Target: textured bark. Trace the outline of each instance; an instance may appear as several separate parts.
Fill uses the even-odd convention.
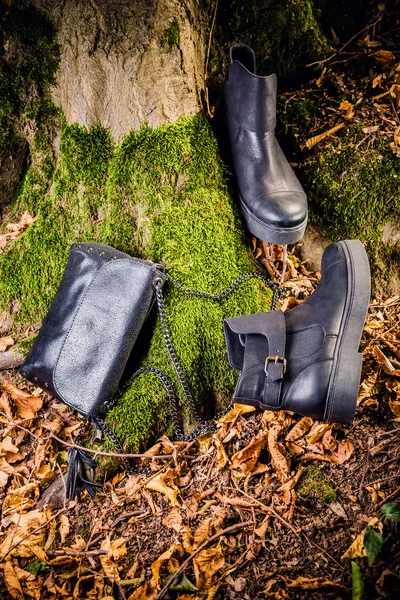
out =
[[[21,141],[15,144],[13,148],[7,153],[0,157],[0,207],[7,204],[12,200],[16,187],[21,180],[26,169],[27,162],[29,151],[29,147],[26,141],[21,139]]]
[[[178,117],[196,114],[200,107],[204,83],[205,39],[201,9],[195,0],[184,2],[180,0],[64,0],[35,0],[35,6],[48,11],[54,20],[58,30],[58,37],[62,48],[61,61],[58,73],[58,84],[54,92],[55,102],[61,106],[68,122],[89,126],[99,123],[109,128],[115,140],[120,141],[125,133],[131,129],[138,129],[145,121],[154,127],[166,121],[175,121]],[[179,29],[179,40],[170,46],[165,35],[175,18]]]
[[[21,353],[17,353],[12,350],[8,350],[8,351],[0,353],[0,371],[2,370],[16,368],[22,365],[24,358]]]

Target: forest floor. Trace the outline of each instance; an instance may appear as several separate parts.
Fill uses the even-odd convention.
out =
[[[67,452],[82,426],[79,416],[41,390],[26,383],[16,371],[2,372],[0,404],[0,497],[2,504],[0,538],[1,598],[72,599],[188,599],[325,598],[361,598],[363,585],[366,598],[400,598],[400,505],[400,400],[400,297],[376,298],[371,303],[362,340],[364,364],[356,417],[353,426],[324,423],[285,412],[259,412],[239,404],[218,422],[217,429],[193,442],[172,442],[164,436],[145,454],[154,458],[138,461],[151,467],[151,476],[133,476],[114,467],[103,473],[103,485],[92,500],[84,491],[82,503],[64,501]],[[287,287],[288,295],[281,306],[286,311],[305,299],[318,284],[320,273],[309,271],[296,246],[289,254]],[[267,248],[253,239],[253,251],[273,277],[278,277],[282,258],[280,247]]]
[[[355,420],[352,426],[324,423],[285,412],[260,412],[238,404],[217,423],[216,431],[189,443],[175,442],[163,437],[136,462],[151,469],[151,475],[132,475],[120,470],[115,459],[102,469],[102,484],[93,500],[84,492],[81,503],[65,501],[65,478],[68,449],[85,426],[85,443],[90,443],[92,432],[75,413],[40,389],[28,384],[16,370],[0,371],[0,598],[133,600],[176,598],[181,600],[270,599],[400,599],[400,326],[400,296],[377,296],[371,302],[361,345],[364,356],[362,378]],[[380,47],[367,31],[361,45],[346,54],[345,62],[374,60],[376,66],[355,82],[352,72],[338,73],[329,59],[312,87],[286,93],[282,110],[284,116],[299,106],[316,106],[314,118],[309,112],[292,125],[291,136],[312,153],[317,147],[332,173],[333,158],[348,150],[351,166],[360,164],[375,150],[388,147],[395,158],[400,154],[400,66],[396,52]],[[290,249],[285,287],[289,293],[281,307],[286,311],[303,301],[317,286],[320,274],[311,270],[300,244]],[[253,251],[273,279],[279,280],[283,251],[253,240]],[[13,241],[35,220],[27,213],[0,235],[0,249]],[[380,218],[380,203],[368,211],[356,204],[354,213],[368,221]],[[368,171],[369,181],[354,194],[361,198],[376,183]],[[0,353],[11,348],[18,339],[0,338]],[[344,184],[360,185],[358,175],[351,179],[344,169]],[[393,181],[392,170],[388,171],[382,186]],[[21,333],[21,339],[36,331],[32,329]],[[350,140],[340,141],[347,130]],[[389,161],[379,155],[379,165]],[[338,196],[334,194],[333,203],[336,211]],[[309,135],[304,137],[304,122]]]

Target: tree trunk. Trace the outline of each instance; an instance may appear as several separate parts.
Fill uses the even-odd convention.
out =
[[[145,122],[155,128],[163,122],[173,122],[181,116],[193,116],[200,110],[204,84],[206,18],[199,4],[193,0],[186,1],[178,0],[93,0],[89,2],[72,0],[36,0],[36,7],[46,9],[55,21],[62,51],[54,97],[56,103],[60,105],[67,121],[88,127],[99,124],[109,128],[115,141],[120,142],[127,131],[138,128]]]

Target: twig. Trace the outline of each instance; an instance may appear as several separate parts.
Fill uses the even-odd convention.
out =
[[[239,565],[248,552],[248,551],[247,547],[245,550],[235,562],[234,564],[222,573],[222,574],[216,581],[213,585],[213,587],[217,586],[222,580],[236,570]],[[250,559],[246,559],[242,565],[242,568],[249,560]]]
[[[384,482],[393,479],[400,479],[400,474],[395,475],[391,476],[390,476],[372,481],[362,485],[358,488],[358,491],[360,491],[364,488],[371,486],[374,484]]]
[[[46,554],[50,557],[62,556],[66,555],[75,556],[95,556],[106,555],[109,551],[99,549],[97,550],[77,550],[66,548],[57,550],[49,551]]]
[[[398,487],[398,488],[383,500],[379,503],[379,507],[380,507],[384,504],[390,499],[391,499],[397,495],[400,491],[400,487]]]
[[[283,283],[284,283],[287,264],[287,244],[284,244],[282,247],[283,252],[282,259],[282,269],[280,282]]]
[[[147,511],[138,510],[134,511],[125,513],[117,518],[112,524],[111,527],[114,528],[120,523],[129,518],[135,516],[139,516],[145,514],[149,514],[145,512]]]
[[[398,428],[396,428],[387,432],[384,432],[382,435],[382,437],[389,435],[396,434],[394,433],[399,433],[400,431],[400,427]]]
[[[61,445],[81,450],[95,455],[121,458],[139,458],[153,460],[171,459],[175,457],[172,455],[160,455],[152,456],[145,454],[129,454],[111,453],[95,450],[65,441],[53,434],[43,437],[38,436],[26,428],[17,423],[13,418],[3,412],[0,412],[1,415],[7,418],[12,422],[14,426],[26,432],[39,441],[55,440]]]
[[[205,90],[205,97],[207,109],[207,113],[210,118],[211,114],[209,103],[209,97],[207,84],[209,59],[211,50],[211,45],[212,39],[216,18],[217,11],[218,7],[218,0],[216,0],[213,17],[212,23],[209,36],[207,51],[205,65],[205,74],[204,78]]]
[[[273,515],[292,531],[297,537],[300,537],[301,531],[297,529],[292,525],[277,512],[273,508],[268,506],[244,491],[239,488],[235,489],[250,500],[256,503],[261,506],[266,510]]]
[[[386,465],[398,461],[396,462],[400,462],[400,456],[397,456],[384,462],[379,465],[375,468],[370,471],[373,472],[374,472],[381,469],[382,467]]]
[[[49,519],[46,522],[39,526],[29,533],[16,543],[1,557],[0,562],[2,562],[15,548],[29,537],[34,534],[36,533],[45,527],[53,520],[59,516],[59,515],[68,510],[68,508],[63,508],[58,511]]]
[[[308,67],[312,67],[311,66],[323,64],[330,61],[333,58],[339,54],[355,39],[365,31],[369,29],[370,27],[374,27],[381,19],[381,14],[374,23],[368,25],[361,30],[348,40],[340,49],[335,51],[332,55],[320,61],[316,61],[312,63],[305,65]]]
[[[253,525],[253,521],[247,521],[245,522],[236,524],[225,529],[220,531],[207,540],[196,549],[181,565],[178,570],[173,573],[162,590],[158,594],[155,600],[161,600],[165,595],[172,584],[180,575],[186,568],[195,557],[201,552],[222,536],[232,534],[242,529],[249,527]]]
[[[278,513],[272,508],[266,505],[247,493],[238,488],[237,490],[242,494],[247,497],[261,506],[276,517],[290,529],[294,532],[297,537],[301,535],[306,539],[308,543],[315,546],[324,554],[328,557],[341,569],[344,567],[332,556],[328,552],[322,548],[315,542],[306,535],[301,529],[299,530],[293,526]]]
[[[17,353],[12,349],[7,351],[0,353],[0,371],[3,370],[16,368],[22,365],[24,361],[24,357],[21,353]]]

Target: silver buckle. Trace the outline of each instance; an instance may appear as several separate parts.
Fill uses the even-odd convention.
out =
[[[264,370],[266,375],[268,376],[268,364],[273,361],[276,365],[280,361],[283,365],[283,374],[285,374],[287,366],[287,361],[285,357],[280,356],[276,355],[277,356],[268,356],[265,360]]]

